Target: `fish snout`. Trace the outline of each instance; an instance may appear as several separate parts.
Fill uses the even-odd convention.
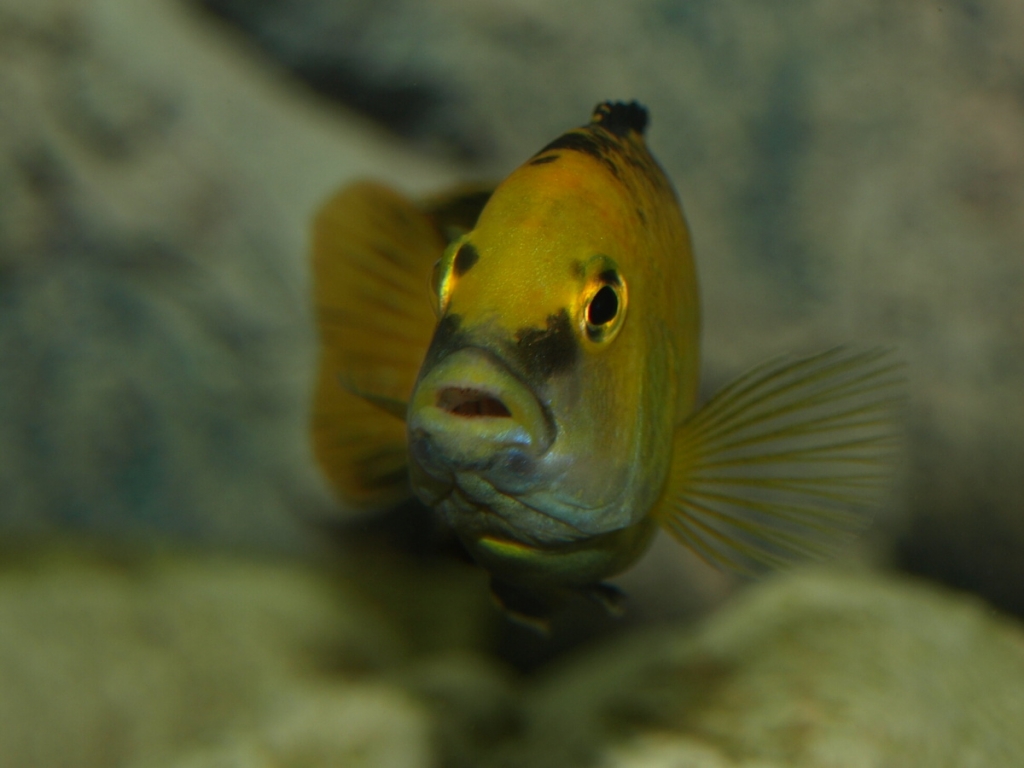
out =
[[[421,378],[413,394],[408,414],[409,442],[413,457],[428,473],[468,470],[493,470],[510,479],[530,474],[535,463],[550,447],[554,439],[553,424],[533,392],[487,351],[468,347],[449,354]]]

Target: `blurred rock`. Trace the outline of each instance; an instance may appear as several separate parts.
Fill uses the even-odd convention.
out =
[[[86,555],[53,549],[4,557],[0,570],[0,764],[7,766],[154,766],[293,765],[409,768],[433,765],[436,753],[462,754],[469,746],[501,736],[514,719],[510,682],[500,668],[478,654],[494,614],[483,582],[435,568],[415,576],[396,568],[391,575],[410,597],[435,609],[413,632],[402,619],[403,605],[380,600],[361,587],[366,578],[283,563],[258,563],[213,556],[159,555]],[[440,653],[419,635],[438,637],[430,622],[446,623],[448,645]]]
[[[551,671],[532,691],[523,735],[491,756],[488,766],[597,766],[623,768],[710,766],[726,768],[897,765],[904,767],[1024,764],[1024,629],[977,602],[916,584],[882,578],[811,571],[774,580],[750,590],[694,631],[665,628],[610,642]]]
[[[674,624],[603,641],[529,677],[517,678],[486,654],[492,608],[484,598],[484,583],[442,572],[340,573],[296,565],[179,554],[92,556],[52,550],[4,557],[0,577],[0,765],[79,768],[178,768],[249,767],[451,768],[720,766],[724,768],[896,765],[1012,766],[1024,762],[1024,628],[972,600],[890,577],[808,571],[755,586],[697,628]],[[405,607],[365,588],[369,580],[403,584],[406,598],[436,609],[418,627],[402,617]],[[434,622],[453,626],[448,646],[440,649],[419,636],[438,637]],[[440,594],[465,596],[445,604]]]
[[[233,733],[222,745],[199,749],[182,757],[161,763],[142,758],[136,765],[171,768],[283,768],[300,765],[306,768],[430,768],[436,764],[425,711],[422,706],[392,686],[373,684],[358,684],[344,688],[282,694],[283,703],[253,727]]]
[[[231,561],[160,558],[126,562],[51,554],[5,565],[0,578],[0,711],[5,726],[0,731],[0,764],[15,766],[119,766],[219,740],[226,731],[251,726],[303,680],[339,679],[335,701],[345,700],[344,675],[394,664],[403,656],[403,641],[390,623],[350,589],[297,568],[252,565]],[[374,691],[362,691],[368,703]]]
[[[288,548],[303,544],[296,518],[330,502],[305,444],[313,343],[306,298],[305,236],[310,213],[333,188],[355,174],[388,178],[416,188],[433,188],[451,178],[450,170],[410,157],[350,117],[315,105],[270,67],[251,62],[233,42],[178,5],[160,0],[45,0],[35,3],[0,0],[0,455],[0,530],[9,534],[71,528],[125,535],[169,535],[241,546]]]
[[[596,101],[637,98],[652,109],[650,144],[681,192],[693,230],[705,304],[707,391],[768,355],[845,343],[894,345],[907,361],[911,388],[905,494],[911,512],[908,525],[894,509],[884,517],[880,539],[902,535],[899,558],[916,570],[977,591],[1024,615],[1024,345],[1024,164],[1024,5],[1008,0],[893,5],[885,0],[715,3],[686,0],[642,0],[636,3],[520,0],[377,2],[201,0],[203,5],[247,31],[253,41],[321,92],[353,105],[428,149],[478,159],[480,173],[501,177],[561,131],[585,121]]]

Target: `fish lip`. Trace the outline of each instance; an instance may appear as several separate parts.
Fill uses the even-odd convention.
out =
[[[424,429],[414,429],[409,436],[409,451],[412,458],[420,469],[433,479],[450,486],[454,486],[456,476],[461,473],[479,473],[488,471],[497,464],[499,457],[492,455],[478,461],[454,460],[450,458],[442,451],[435,448],[435,442],[430,432]]]
[[[430,498],[420,497],[432,507],[439,510],[449,505],[454,511],[446,516],[449,524],[457,531],[470,529],[480,535],[495,535],[541,547],[578,541],[590,534],[571,523],[553,516],[540,507],[522,500],[546,479],[542,477],[532,481],[529,488],[511,490],[502,487],[484,474],[489,466],[455,468],[417,457],[417,464],[433,480],[445,488],[443,494]],[[411,448],[415,456],[422,445],[429,442],[429,435],[412,443]],[[536,536],[538,531],[546,531],[547,535]]]
[[[554,444],[558,434],[558,425],[550,404],[530,381],[512,366],[505,356],[491,346],[480,343],[472,343],[446,350],[444,354],[430,361],[430,369],[423,368],[420,372],[414,390],[418,387],[421,380],[440,364],[450,356],[458,352],[470,350],[480,353],[496,366],[506,373],[532,395],[540,410],[547,430],[546,443],[548,447]],[[492,390],[486,391],[493,396],[500,394]]]
[[[502,537],[542,549],[577,542],[611,530],[606,524],[587,525],[589,519],[603,520],[608,510],[619,507],[618,501],[593,509],[570,498],[561,498],[547,489],[565,470],[564,461],[552,455],[559,431],[551,404],[534,385],[511,365],[500,352],[487,344],[470,343],[447,350],[421,371],[414,393],[425,378],[453,354],[468,351],[478,354],[511,378],[528,392],[539,409],[546,434],[542,451],[523,453],[532,463],[532,477],[506,465],[516,461],[509,451],[494,454],[478,460],[454,460],[437,445],[429,429],[418,427],[410,416],[409,447],[411,458],[422,472],[446,490],[426,502],[440,511],[454,529],[470,536],[485,535]],[[483,384],[481,391],[500,400],[500,392]],[[545,500],[554,504],[554,510],[544,504]]]
[[[441,467],[422,463],[423,470],[446,490],[427,502],[440,511],[452,528],[470,537],[499,536],[541,549],[549,549],[609,533],[635,521],[621,521],[616,513],[621,505],[621,497],[598,507],[588,506],[570,498],[565,498],[547,488],[550,477],[542,476],[535,479],[526,487],[508,488],[486,475],[486,469]]]
[[[428,476],[449,484],[452,473],[468,471],[498,475],[503,478],[492,478],[504,492],[526,493],[550,476],[531,477],[555,445],[559,431],[551,405],[536,388],[514,370],[501,355],[485,345],[467,344],[447,352],[422,371],[413,392],[407,417],[408,443],[411,458]],[[446,420],[451,418],[444,409],[432,402],[433,393],[444,391],[445,387],[470,388],[515,410],[517,401],[528,415],[525,419],[484,419],[488,430],[495,428],[493,452],[453,450],[446,437]],[[439,370],[452,355],[464,353],[471,369],[479,364],[496,372],[495,379],[469,377],[463,385],[463,375],[458,372],[460,363],[449,373]],[[484,443],[492,438],[484,437]]]

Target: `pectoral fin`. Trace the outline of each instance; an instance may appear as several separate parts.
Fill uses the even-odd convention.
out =
[[[492,597],[510,620],[534,632],[545,639],[551,636],[552,620],[570,601],[583,598],[600,606],[610,617],[621,618],[625,611],[626,595],[615,586],[607,583],[599,583],[578,587],[555,587],[548,589],[538,589],[511,584],[492,577],[490,586]]]
[[[903,397],[901,366],[887,352],[836,349],[807,358],[775,360],[757,367],[723,389],[678,429],[674,442],[673,462],[666,490],[654,515],[674,537],[710,562],[750,574],[800,559],[827,556],[867,522],[868,515],[890,485],[898,439],[898,410]]]
[[[358,507],[383,506],[397,502],[409,494],[404,411],[436,323],[430,291],[430,275],[445,246],[445,238],[431,218],[406,198],[383,186],[363,182],[345,188],[327,202],[315,218],[312,242],[312,271],[315,317],[320,337],[319,369],[313,404],[312,429],[315,454],[344,501]]]

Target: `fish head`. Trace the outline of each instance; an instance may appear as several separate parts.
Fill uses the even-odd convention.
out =
[[[442,515],[479,563],[495,575],[516,583],[592,583],[624,568],[644,550],[654,529],[646,515],[663,487],[670,455],[677,385],[669,319],[657,316],[664,274],[650,262],[649,230],[638,226],[634,197],[591,157],[571,151],[551,162],[525,164],[497,188],[472,231],[451,244],[435,270],[434,286],[439,320],[409,404],[407,418],[412,484],[418,496]]]

